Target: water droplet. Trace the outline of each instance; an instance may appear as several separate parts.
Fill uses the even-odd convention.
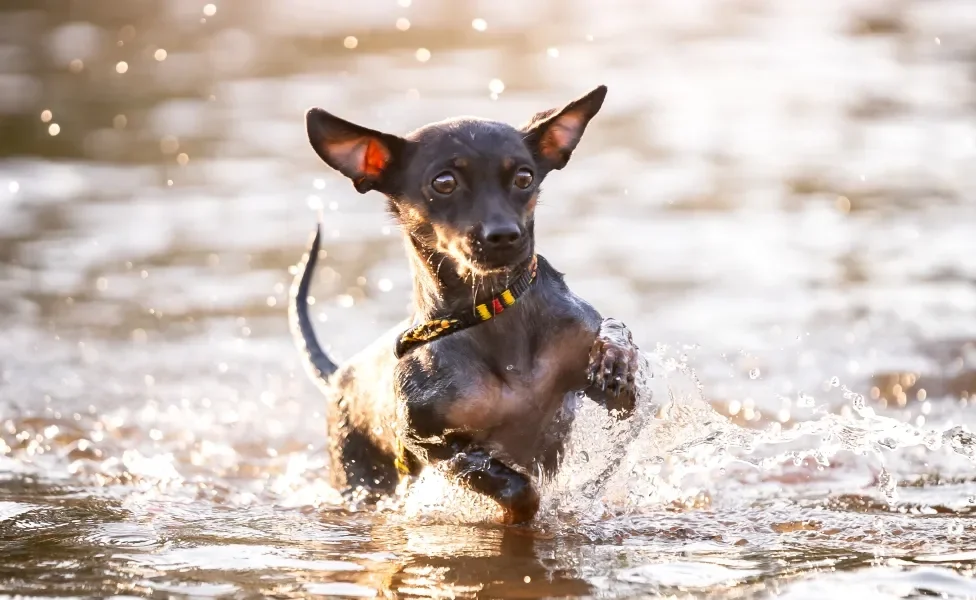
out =
[[[883,467],[879,475],[879,488],[889,501],[894,500],[897,484],[897,480],[893,478],[886,468]]]
[[[406,31],[410,28],[411,24],[408,18],[398,18],[396,22],[396,28],[401,31]]]
[[[154,56],[155,60],[161,62],[167,58],[168,54],[165,49],[160,48],[155,51]]]
[[[480,18],[475,18],[472,22],[472,28],[477,31],[482,32],[486,31],[487,27],[487,23],[484,19]]]
[[[841,384],[840,383],[839,377],[835,376],[831,378],[830,382],[830,386],[833,387],[837,387]]]
[[[53,136],[57,136],[60,132],[61,129],[58,123],[53,123],[49,126],[48,131],[49,135]]]
[[[749,377],[754,380],[759,378],[761,374],[761,373],[760,369],[756,368],[754,368],[749,371]]]
[[[115,69],[118,74],[125,74],[128,70],[128,66],[127,62],[123,61],[119,61],[116,65]]]
[[[431,53],[428,49],[424,48],[419,48],[415,54],[416,59],[420,62],[425,62],[429,61],[431,57]]]
[[[860,412],[865,409],[865,397],[859,394],[855,394],[852,400],[852,405],[855,411]]]
[[[506,368],[507,371],[511,371],[514,370],[514,366],[512,365],[507,365]]]
[[[48,110],[43,110],[40,116],[41,121],[46,123],[51,121],[53,117],[52,111]]]
[[[956,453],[972,458],[976,456],[976,435],[967,431],[961,426],[956,426],[943,433],[943,443]]]
[[[558,58],[559,56],[559,49],[554,47],[550,47],[549,49],[548,47],[547,53],[550,58]]]
[[[347,36],[343,41],[344,47],[348,49],[355,49],[358,45],[358,39],[354,36]]]
[[[505,90],[505,86],[504,82],[499,79],[493,79],[488,83],[489,91],[493,94],[500,94]]]
[[[588,463],[589,459],[589,455],[586,451],[582,451],[580,454],[581,461],[585,463]]]
[[[203,14],[208,17],[211,17],[215,15],[217,11],[216,5],[211,3],[204,6],[203,9]]]

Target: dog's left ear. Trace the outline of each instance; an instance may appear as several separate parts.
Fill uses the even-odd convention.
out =
[[[356,190],[363,193],[373,189],[386,193],[394,192],[396,171],[402,163],[408,142],[402,138],[363,127],[335,116],[320,108],[311,108],[306,115],[307,132],[312,147],[323,161],[353,181]]]
[[[538,114],[521,130],[526,133],[525,142],[539,163],[547,170],[561,170],[567,163],[580,140],[588,123],[601,108],[607,93],[607,87],[601,85],[583,96],[571,102],[561,109],[555,109]]]

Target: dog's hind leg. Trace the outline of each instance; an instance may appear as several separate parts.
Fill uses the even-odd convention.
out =
[[[342,427],[340,420],[339,427],[330,427],[331,481],[333,487],[347,496],[365,492],[369,498],[393,493],[398,485],[399,475],[395,465],[395,457],[379,448],[368,435],[354,428]]]
[[[400,479],[395,464],[395,457],[383,451],[365,434],[357,430],[352,430],[341,436],[338,460],[343,469],[347,489],[361,488],[370,492],[387,495],[394,492]]]

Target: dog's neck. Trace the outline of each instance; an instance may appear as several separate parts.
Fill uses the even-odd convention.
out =
[[[476,305],[490,300],[508,287],[530,263],[530,258],[512,269],[483,275],[471,272],[453,256],[419,244],[408,236],[406,243],[413,279],[413,313],[420,321],[440,316],[473,311]]]

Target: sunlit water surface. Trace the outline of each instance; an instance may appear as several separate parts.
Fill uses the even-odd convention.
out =
[[[25,596],[248,597],[254,596],[611,597],[976,597],[976,482],[973,399],[976,388],[976,37],[976,5],[967,0],[682,2],[501,1],[227,2],[101,0],[97,3],[9,3],[0,8],[0,347],[0,593]],[[404,495],[375,510],[345,504],[325,483],[324,403],[304,375],[286,331],[287,283],[320,208],[326,213],[327,253],[314,289],[321,338],[346,358],[403,316],[410,284],[399,238],[378,197],[360,195],[317,162],[303,135],[302,110],[316,104],[372,127],[401,132],[451,114],[474,114],[517,122],[599,84],[610,85],[610,97],[567,169],[550,177],[538,214],[539,246],[578,293],[630,325],[647,356],[645,398],[633,419],[617,424],[583,398],[563,470],[544,486],[543,513],[531,529],[501,528],[491,507],[429,474]]]

